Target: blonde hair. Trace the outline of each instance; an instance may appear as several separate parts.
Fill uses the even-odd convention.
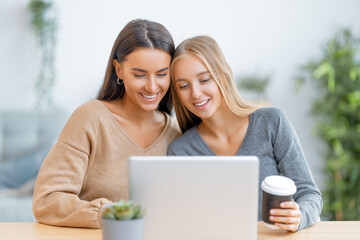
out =
[[[230,110],[235,114],[239,116],[247,116],[254,112],[260,106],[253,105],[245,101],[238,92],[232,73],[230,66],[228,65],[222,52],[215,40],[207,36],[197,36],[183,41],[176,49],[174,57],[170,67],[171,79],[172,83],[171,88],[174,106],[179,125],[183,133],[192,127],[201,123],[201,119],[189,111],[180,100],[175,86],[174,71],[176,62],[185,56],[191,54],[193,54],[201,59],[217,84],[226,103]]]

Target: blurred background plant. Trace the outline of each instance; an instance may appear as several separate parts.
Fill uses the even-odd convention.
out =
[[[322,153],[326,163],[325,172],[325,188],[323,192],[324,206],[322,217],[326,220],[360,220],[360,125],[360,60],[359,51],[360,41],[347,29],[343,29],[337,33],[335,37],[329,41],[324,49],[322,56],[317,60],[307,62],[302,68],[302,73],[296,80],[295,87],[298,91],[308,79],[316,87],[318,95],[312,104],[311,113],[317,121],[315,131],[326,146],[326,150]]]
[[[27,8],[30,14],[30,20],[31,26],[34,32],[41,50],[42,57],[41,58],[41,64],[38,76],[34,88],[36,95],[36,109],[48,109],[52,104],[52,95],[55,82],[55,52],[56,42],[57,22],[55,8],[53,3],[40,0],[32,0],[28,3]]]
[[[264,76],[248,75],[246,76],[238,77],[237,84],[238,89],[245,89],[256,93],[260,95],[261,96],[265,96],[266,94],[266,89],[270,81],[270,77],[268,76]]]
[[[236,84],[241,96],[246,100],[257,104],[264,105],[268,105],[267,101],[267,95],[266,91],[270,81],[270,76],[268,75],[262,76],[258,74],[254,75],[244,75],[237,78],[236,79]]]

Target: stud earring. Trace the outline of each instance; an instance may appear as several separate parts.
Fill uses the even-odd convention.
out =
[[[124,83],[122,79],[117,78],[117,83],[118,85],[122,85]]]

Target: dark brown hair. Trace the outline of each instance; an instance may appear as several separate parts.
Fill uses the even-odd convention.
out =
[[[136,19],[129,22],[120,32],[113,46],[107,66],[103,84],[98,93],[97,100],[104,100],[108,101],[122,98],[125,91],[124,85],[117,85],[117,77],[115,69],[113,65],[113,60],[115,59],[120,63],[124,61],[126,56],[131,53],[136,49],[140,47],[144,48],[159,49],[168,52],[172,59],[175,51],[175,47],[173,39],[167,29],[162,25],[156,22],[140,19]],[[170,87],[159,105],[157,109],[170,114],[172,107],[172,99]]]

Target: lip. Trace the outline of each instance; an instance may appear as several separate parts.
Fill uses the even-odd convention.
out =
[[[196,107],[195,108],[199,109],[203,109],[207,107],[209,103],[210,99],[206,99],[208,100],[199,101],[192,104]]]
[[[156,100],[160,94],[160,91],[154,94],[148,95],[150,94],[146,94],[139,92],[139,94],[144,100],[148,102],[152,102]]]

